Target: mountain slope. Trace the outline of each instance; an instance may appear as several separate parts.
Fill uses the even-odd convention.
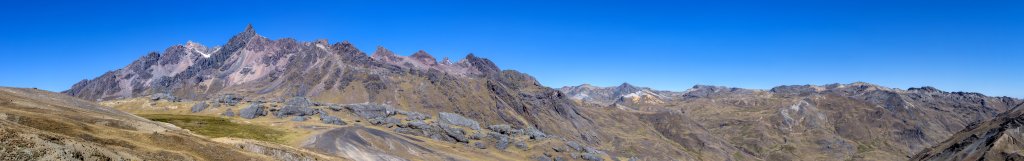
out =
[[[306,159],[317,160],[341,159],[330,157],[323,157],[297,150],[283,149],[276,149],[272,147],[262,147],[267,150],[279,150],[278,154],[260,154],[196,136],[168,124],[151,121],[90,102],[60,94],[31,89],[0,88],[0,143],[0,160],[281,160],[283,155],[301,156]]]
[[[234,36],[223,46],[208,48],[193,42],[170,47],[162,53],[151,53],[123,68],[108,72],[96,78],[79,82],[63,93],[84,99],[114,102],[146,97],[158,100],[193,102],[206,102],[222,100],[235,100],[247,102],[283,103],[294,97],[304,97],[321,104],[359,104],[363,103],[387,105],[400,110],[429,114],[454,113],[479,122],[483,128],[492,125],[508,125],[516,129],[532,129],[583,145],[597,145],[613,134],[601,131],[595,121],[581,113],[571,100],[558,91],[541,85],[531,76],[512,70],[502,70],[489,60],[470,54],[457,62],[446,59],[439,62],[423,50],[408,56],[400,56],[380,46],[370,56],[346,42],[330,44],[325,40],[302,43],[290,38],[271,40],[261,36],[250,26]],[[271,112],[278,112],[279,108],[270,108]],[[676,154],[665,157],[681,157]]]
[[[1024,101],[1006,97],[990,97],[975,93],[955,92],[945,92],[929,87],[902,89],[893,89],[865,83],[846,84],[781,86],[768,90],[757,90],[699,85],[678,94],[672,94],[662,105],[634,105],[631,109],[640,110],[632,114],[641,116],[647,124],[656,128],[657,132],[674,142],[678,143],[682,149],[694,149],[702,146],[697,141],[706,145],[717,140],[723,140],[723,151],[750,155],[754,158],[769,160],[903,160],[925,148],[936,144],[972,123],[989,119],[1016,106]],[[707,131],[708,137],[683,133]],[[605,109],[618,107],[597,105],[587,109]],[[673,117],[667,113],[675,113]]]
[[[922,151],[913,157],[911,160],[1024,160],[1024,144],[1024,135],[1021,131],[1024,126],[1024,109],[1020,109],[1021,105],[1017,105],[1013,111],[1001,114],[992,120],[974,124],[959,132],[943,142]]]
[[[255,33],[250,25],[246,30],[231,38],[225,46],[209,49],[193,44],[173,46],[161,53],[152,53],[121,69],[109,72],[95,79],[82,81],[63,93],[82,98],[104,100],[160,95],[169,95],[178,99],[193,100],[207,100],[230,94],[243,96],[248,100],[281,100],[295,96],[303,96],[327,103],[360,103],[367,102],[389,104],[404,108],[417,107],[417,111],[432,113],[441,112],[456,112],[492,124],[509,124],[519,127],[536,127],[544,131],[578,139],[586,139],[595,132],[588,131],[589,121],[575,112],[575,107],[554,90],[539,85],[533,77],[514,71],[501,70],[487,59],[477,57],[471,54],[456,63],[438,63],[429,55],[421,51],[410,57],[398,56],[381,47],[370,57],[347,42],[328,45],[326,40],[314,42],[297,42],[292,39],[270,40]]]
[[[592,103],[602,106],[606,106],[614,104],[624,104],[631,105],[635,104],[658,105],[666,101],[662,99],[671,99],[668,96],[678,95],[679,93],[675,92],[655,90],[645,87],[640,87],[634,86],[628,83],[624,83],[614,87],[599,87],[588,84],[585,84],[577,86],[566,86],[559,89],[562,92],[569,96],[570,98],[579,102]]]
[[[370,56],[346,42],[329,44],[327,40],[300,42],[289,38],[274,40],[259,36],[251,25],[221,46],[208,47],[192,42],[167,48],[163,53],[151,53],[125,67],[79,83],[63,93],[88,100],[96,100],[126,111],[162,114],[200,115],[296,131],[285,144],[326,154],[371,160],[384,159],[473,160],[480,156],[493,160],[520,160],[524,158],[568,158],[592,160],[634,158],[649,160],[903,160],[923,149],[935,145],[971,123],[989,119],[1024,102],[1015,98],[985,96],[977,93],[945,92],[931,87],[895,89],[865,83],[781,86],[766,90],[759,90],[699,85],[682,92],[662,91],[625,84],[615,87],[574,86],[556,90],[543,86],[532,76],[512,70],[503,70],[490,60],[470,54],[457,62],[446,58],[439,61],[423,50],[404,57],[380,46]]]

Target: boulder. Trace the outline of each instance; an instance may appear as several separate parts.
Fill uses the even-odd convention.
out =
[[[602,161],[604,160],[601,156],[600,154],[592,153],[584,153],[580,155],[580,158],[587,161]]]
[[[204,110],[208,107],[208,104],[205,102],[200,102],[191,107],[191,111],[192,113],[196,113],[200,112]]]
[[[291,99],[285,103],[284,107],[277,111],[276,115],[279,119],[287,116],[310,116],[316,114],[316,111],[310,107],[313,103],[309,99],[302,97],[296,97]]]
[[[266,111],[261,103],[254,103],[250,105],[250,106],[239,111],[239,116],[243,118],[249,119],[253,119],[262,116],[266,116]]]
[[[230,106],[234,106],[241,102],[243,98],[240,96],[239,96],[232,94],[225,94],[227,95],[222,95],[218,100],[217,98],[217,102],[220,103],[226,104]]]
[[[500,124],[498,125],[492,125],[488,126],[488,130],[489,129],[496,132],[507,135],[515,135],[522,134],[523,132],[523,130],[517,129],[512,128],[510,125],[504,124]]]
[[[547,156],[542,155],[540,156],[534,157],[534,160],[537,161],[552,161],[552,158],[551,158]]]
[[[408,122],[406,126],[410,128],[417,129],[427,129],[431,126],[426,123],[422,121],[410,121],[412,122]]]
[[[555,146],[551,148],[553,149],[552,150],[556,152],[565,152],[567,151],[566,146]]]
[[[396,114],[396,110],[392,107],[386,105],[372,104],[367,104],[349,104],[344,107],[356,115],[367,119],[376,118],[382,118],[394,115]]]
[[[493,140],[494,138],[495,146],[496,148],[502,150],[506,149],[510,143],[511,142],[511,138],[509,136],[498,133],[492,132],[490,132],[489,135]]]
[[[546,134],[539,130],[531,127],[532,128],[528,128],[525,130],[525,134],[531,139],[537,140],[540,139],[546,138],[547,136]]]
[[[236,116],[234,115],[236,114],[232,111],[233,110],[229,108],[225,110],[226,111],[222,113],[223,116],[232,117]]]
[[[291,120],[296,122],[300,122],[308,120],[308,116],[296,116],[292,119]]]
[[[167,93],[157,93],[150,95],[151,102],[152,101],[164,100],[167,101],[177,101],[177,98]]]
[[[448,136],[448,135],[443,128],[436,124],[432,124],[427,128],[421,129],[422,131],[422,135],[429,138],[436,140],[448,142],[455,142],[455,139]]]
[[[322,123],[329,124],[341,125],[345,125],[348,124],[344,122],[344,121],[337,117],[324,114],[321,114],[321,118],[320,119]]]
[[[345,109],[344,107],[340,105],[336,105],[332,104],[333,105],[329,105],[328,108],[329,109],[333,111],[339,111]]]
[[[468,143],[469,139],[465,136],[465,132],[463,129],[450,126],[451,125],[444,124],[440,124],[439,127],[444,130],[445,134],[449,137],[453,139],[458,142],[467,143]]]
[[[470,128],[474,130],[479,130],[481,129],[478,122],[474,120],[470,119],[458,114],[453,113],[441,112],[440,111],[439,116],[440,122],[455,125],[466,127]]]
[[[577,143],[573,141],[569,141],[565,143],[567,144],[566,145],[571,148],[577,151],[583,151],[583,147]]]
[[[528,150],[529,147],[528,146],[526,142],[522,141],[517,141],[514,145],[518,148],[524,150]]]
[[[423,134],[421,130],[409,128],[407,127],[399,127],[401,128],[396,128],[394,131],[398,133],[414,135],[421,135]]]
[[[408,121],[419,120],[425,120],[430,118],[430,115],[427,115],[422,113],[410,111],[405,111],[399,110],[398,113],[406,116],[406,119],[404,119]]]
[[[480,140],[485,138],[487,136],[482,132],[478,132],[480,131],[476,132],[475,133],[470,135],[469,138],[473,140]]]
[[[372,118],[368,120],[368,122],[374,125],[378,125],[388,127],[392,127],[401,123],[401,121],[393,117],[387,117],[385,118]]]
[[[480,149],[486,149],[487,147],[485,143],[481,142],[478,141],[478,142],[473,143],[474,147]]]

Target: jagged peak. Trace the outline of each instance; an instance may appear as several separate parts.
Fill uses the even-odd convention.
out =
[[[253,24],[248,24],[246,28],[243,31],[236,35],[236,37],[239,37],[250,38],[258,35],[252,25]]]
[[[497,73],[501,71],[496,65],[488,59],[475,56],[473,53],[469,53],[461,62],[465,62],[474,67],[483,74],[488,75],[488,74]]]
[[[944,92],[934,87],[930,86],[924,86],[922,87],[912,87],[907,89],[910,91],[916,91],[933,92]]]
[[[423,50],[420,50],[410,56],[411,57],[422,62],[422,63],[433,64],[437,63],[436,59],[432,56]]]
[[[354,48],[354,45],[349,42],[348,40],[344,40],[340,42],[336,42],[336,43],[332,45],[332,47],[349,48]]]
[[[375,56],[378,55],[396,55],[393,52],[383,46],[377,46],[377,47],[373,55]]]
[[[420,57],[429,58],[433,59],[433,56],[432,56],[428,53],[423,50],[418,50],[418,51],[410,56],[415,57]]]
[[[379,60],[389,60],[393,58],[396,58],[397,56],[394,52],[388,49],[383,46],[377,46],[376,50],[374,52],[371,56],[371,58]]]
[[[255,33],[255,29],[254,29],[252,24],[250,24],[252,23],[248,24],[243,32],[244,33]]]
[[[449,65],[454,64],[448,57],[444,57],[442,61],[440,62],[445,65]]]
[[[329,43],[328,39],[318,39],[314,42],[315,44],[328,45]]]
[[[621,89],[624,88],[637,88],[637,87],[627,82],[623,82],[623,83],[616,87]]]
[[[235,48],[242,47],[242,45],[248,43],[251,39],[255,37],[259,37],[255,30],[252,26],[252,24],[248,24],[248,25],[245,30],[235,35],[228,41],[227,46],[229,48]]]
[[[197,49],[203,49],[207,48],[206,46],[200,43],[199,43],[189,40],[189,42],[188,40],[184,46],[188,48]]]

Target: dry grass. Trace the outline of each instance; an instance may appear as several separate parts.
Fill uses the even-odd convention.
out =
[[[218,117],[190,115],[162,114],[143,114],[139,116],[155,121],[170,123],[182,128],[187,129],[198,134],[212,138],[227,137],[240,138],[258,140],[279,143],[283,143],[283,137],[287,132],[263,126],[247,124],[240,124],[232,122],[228,119]]]

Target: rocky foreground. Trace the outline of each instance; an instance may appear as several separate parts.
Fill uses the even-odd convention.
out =
[[[8,88],[0,88],[0,144],[0,160],[345,160],[347,159],[322,155],[304,150],[244,139],[236,139],[232,142],[222,142],[198,136],[169,124],[147,120],[143,118],[99,105],[95,103],[56,93],[32,89]]]

